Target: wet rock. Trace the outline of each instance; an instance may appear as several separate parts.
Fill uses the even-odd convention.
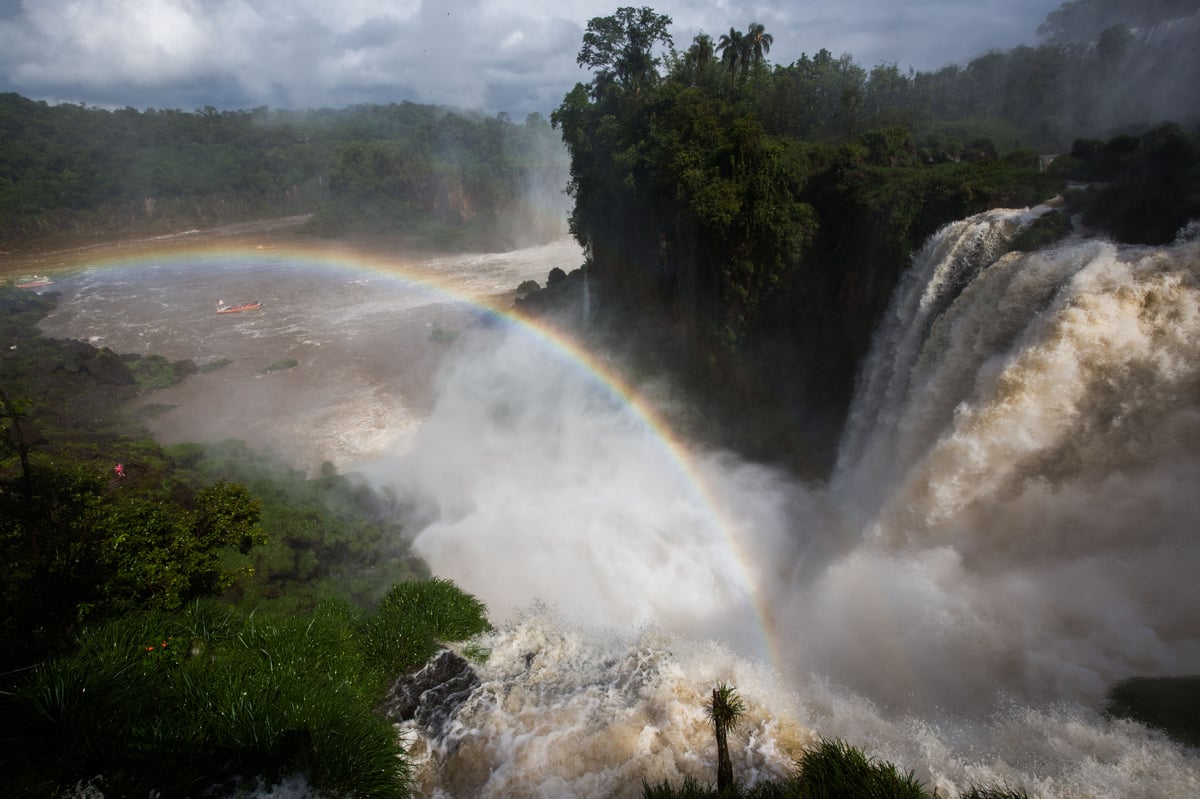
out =
[[[398,678],[389,690],[383,705],[385,716],[391,722],[414,720],[418,726],[435,736],[441,734],[456,710],[470,695],[480,681],[468,662],[464,658],[448,650],[443,650],[416,673]]]

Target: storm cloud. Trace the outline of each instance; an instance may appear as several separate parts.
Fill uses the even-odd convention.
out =
[[[298,109],[409,101],[507,113],[520,120],[528,112],[550,113],[574,84],[591,78],[575,61],[588,18],[612,14],[621,3],[602,0],[331,0],[0,0],[0,91],[13,91],[34,99],[115,108],[242,109],[263,106]],[[1034,41],[1036,28],[1060,0],[988,0],[967,4],[954,0],[923,0],[901,4],[886,0],[816,0],[806,3],[664,0],[649,5],[674,19],[671,29],[677,48],[684,49],[699,31],[713,36],[760,21],[774,37],[770,62],[783,65],[825,47],[837,55],[850,52],[861,66],[895,63],[902,68],[929,69],[965,61],[991,48],[1005,49]]]

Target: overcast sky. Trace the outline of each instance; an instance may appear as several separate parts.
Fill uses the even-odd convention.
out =
[[[591,77],[574,62],[588,20],[633,3],[628,0],[151,0],[0,0],[0,89],[35,99],[97,106],[194,110],[209,105],[222,109],[343,107],[351,104],[413,101],[508,113],[518,122],[531,110],[547,115],[576,83]],[[648,5],[673,19],[671,32],[680,50],[701,30],[716,38],[732,26],[744,31],[751,22],[761,22],[774,37],[770,63],[785,64],[825,47],[837,55],[849,52],[862,67],[891,62],[920,70],[965,62],[986,50],[1036,42],[1035,29],[1063,0],[709,0],[659,0]]]

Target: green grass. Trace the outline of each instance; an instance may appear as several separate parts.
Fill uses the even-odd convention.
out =
[[[483,604],[444,579],[396,586],[378,612],[367,615],[344,602],[326,601],[309,613],[290,616],[241,612],[213,601],[193,603],[181,611],[130,614],[82,633],[77,651],[39,666],[0,698],[0,764],[16,795],[57,795],[102,773],[107,795],[199,795],[212,785],[262,778],[271,783],[291,774],[302,773],[317,792],[330,796],[407,797],[411,792],[410,767],[389,723],[375,712],[386,682],[405,670],[421,665],[442,640],[460,640],[488,628]]]

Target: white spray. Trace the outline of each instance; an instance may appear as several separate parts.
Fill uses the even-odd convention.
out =
[[[1015,230],[1045,210],[992,212],[946,227],[917,258],[880,330],[852,414],[835,476],[828,487],[801,486],[725,455],[673,456],[655,433],[576,365],[514,336],[481,337],[446,374],[440,401],[404,457],[377,469],[411,494],[421,524],[414,544],[435,570],[485,599],[502,628],[482,643],[491,654],[478,668],[484,684],[441,738],[412,743],[427,791],[442,796],[636,796],[642,779],[712,778],[711,735],[702,720],[702,699],[716,681],[734,682],[751,708],[750,723],[738,733],[738,773],[749,783],[781,772],[815,734],[840,737],[907,768],[951,798],[969,783],[1008,783],[1044,796],[1191,796],[1199,789],[1195,758],[1140,725],[1103,719],[1098,711],[1105,687],[1126,676],[1194,672],[1200,660],[1200,546],[1194,534],[1200,510],[1200,244],[1186,240],[1158,249],[1077,240],[1034,254],[1004,253]],[[542,601],[556,613],[522,610]]]

